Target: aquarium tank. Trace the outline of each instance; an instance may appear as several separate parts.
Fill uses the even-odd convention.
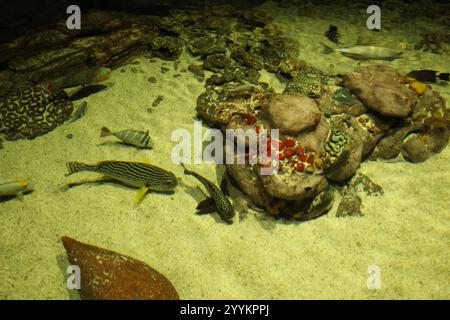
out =
[[[155,1],[133,0],[1,1],[0,5],[0,300],[68,299],[229,300],[388,299],[450,299],[450,159],[449,138],[450,6],[447,1],[343,1],[289,0],[279,1],[167,0]],[[180,314],[198,314],[204,311],[188,305],[175,310]],[[263,304],[254,312],[269,313]],[[244,315],[250,309],[230,310]]]

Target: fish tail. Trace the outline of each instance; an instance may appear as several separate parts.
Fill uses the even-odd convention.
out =
[[[79,162],[75,161],[71,161],[66,163],[66,166],[68,170],[68,173],[64,176],[69,176],[75,173],[82,171],[87,171],[91,170],[97,166],[93,165],[89,165]]]
[[[450,81],[450,73],[439,73],[438,77],[440,80],[449,81]]]
[[[107,127],[102,127],[101,130],[100,137],[102,137],[109,136],[113,134]]]

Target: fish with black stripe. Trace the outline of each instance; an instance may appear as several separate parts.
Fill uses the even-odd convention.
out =
[[[217,211],[220,216],[222,220],[229,224],[232,224],[235,213],[234,209],[231,203],[223,191],[210,181],[205,178],[197,173],[189,170],[185,167],[183,163],[180,163],[184,169],[184,174],[192,176],[199,180],[206,189],[210,197],[203,201],[198,204],[197,209],[199,214],[204,214],[211,213]]]
[[[175,176],[172,172],[163,169],[146,163],[122,161],[103,161],[92,165],[74,161],[66,163],[68,171],[67,176],[83,171],[87,171],[100,173],[111,179],[119,181],[129,186],[133,187],[140,188],[136,196],[136,201],[140,202],[149,190],[153,191],[164,192],[172,191],[177,185],[177,180]]]
[[[107,127],[102,127],[100,136],[103,137],[114,135],[116,137],[126,144],[135,146],[139,148],[153,148],[153,143],[148,131],[125,130],[124,131],[114,132],[110,131]]]

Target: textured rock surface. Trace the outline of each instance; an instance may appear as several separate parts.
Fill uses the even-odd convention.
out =
[[[82,299],[91,300],[179,300],[179,295],[169,280],[163,275],[148,265],[133,258],[108,250],[91,245],[79,242],[64,235],[62,239],[63,244],[67,252],[70,264],[79,266],[81,274],[81,285],[80,294]]]
[[[280,133],[295,135],[306,129],[314,129],[319,122],[322,115],[315,101],[307,97],[291,95],[277,95],[268,104],[264,106],[262,110],[266,113],[272,124],[272,127],[280,130]]]
[[[342,85],[350,90],[371,109],[385,116],[398,117],[405,117],[410,114],[416,101],[416,97],[413,91],[406,86],[402,84],[402,79],[395,69],[391,67],[382,65],[373,65],[359,68],[357,72],[343,77]]]
[[[267,193],[273,197],[289,200],[302,200],[306,198],[311,198],[327,188],[328,184],[324,176],[307,174],[307,173],[302,174],[299,173],[295,174],[282,174],[261,176],[261,180]]]
[[[410,161],[415,162],[420,162],[424,161],[429,158],[433,154],[439,152],[447,145],[449,138],[449,131],[445,128],[436,128],[427,132],[413,133],[407,136],[403,143],[402,149],[402,153],[404,157]]]

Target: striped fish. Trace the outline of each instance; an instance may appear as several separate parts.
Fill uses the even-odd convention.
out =
[[[140,188],[136,196],[136,201],[139,202],[143,199],[148,190],[151,190],[163,192],[172,191],[177,185],[177,181],[174,174],[161,168],[145,163],[121,161],[103,161],[93,165],[73,161],[65,163],[69,172],[65,175],[68,176],[81,171],[89,171],[103,174],[109,178],[117,180],[125,184],[133,187]]]
[[[106,127],[102,127],[100,136],[103,137],[113,135],[120,139],[123,143],[135,146],[139,148],[153,148],[153,143],[149,135],[149,131],[143,132],[144,131],[127,130],[116,132],[111,131]]]
[[[210,213],[214,211],[217,211],[222,219],[228,224],[232,224],[233,222],[232,218],[234,217],[235,213],[234,209],[228,198],[226,196],[217,186],[205,178],[198,174],[194,172],[189,170],[185,167],[183,163],[180,163],[184,169],[184,174],[193,176],[203,184],[210,196],[211,197],[203,201],[199,204],[197,208],[200,214],[206,213]]]

